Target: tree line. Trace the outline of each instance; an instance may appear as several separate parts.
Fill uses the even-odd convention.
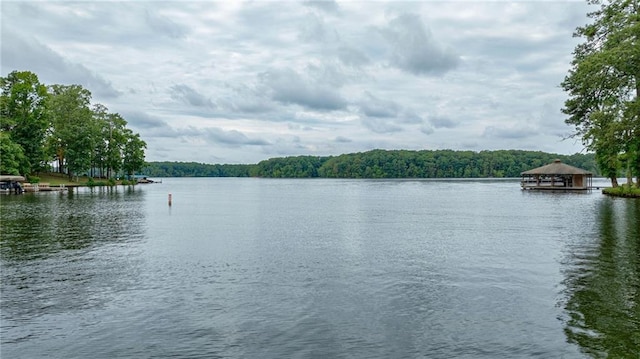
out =
[[[56,171],[68,174],[69,178],[85,174],[110,178],[123,173],[130,175],[144,167],[146,143],[141,139],[140,135],[127,128],[127,121],[119,114],[109,112],[106,106],[99,104],[91,104],[91,92],[79,85],[45,85],[40,82],[37,75],[28,71],[14,71],[0,78],[1,93],[0,98],[0,172],[4,174],[28,175],[51,170],[51,163],[56,164]]]
[[[221,165],[204,164],[192,162],[150,162],[142,171],[147,175],[153,177],[254,177],[277,178],[488,178],[519,177],[521,172],[550,163],[555,159],[559,159],[568,164],[585,169],[597,174],[596,164],[594,154],[559,155],[535,151],[508,150],[475,152],[471,151],[436,150],[411,151],[407,150],[374,150],[365,152],[322,157],[316,156],[297,156],[267,159],[256,164]]]
[[[636,186],[640,188],[640,12],[640,2],[636,0],[589,0],[590,4],[599,5],[598,9],[588,14],[593,22],[575,30],[574,37],[583,37],[585,41],[575,47],[572,67],[562,83],[562,88],[570,95],[562,111],[569,116],[565,122],[575,128],[574,136],[581,138],[587,149],[595,152],[597,163],[603,175],[610,178],[613,187],[618,187],[617,176],[621,168],[626,173],[627,183],[631,185],[635,176]]]
[[[141,170],[145,175],[151,177],[248,177],[250,169],[253,165],[239,164],[208,164],[193,162],[180,162],[161,161],[157,162],[150,162]]]

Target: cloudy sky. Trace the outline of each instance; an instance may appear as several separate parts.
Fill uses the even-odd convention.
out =
[[[584,150],[579,141],[562,139],[572,132],[560,110],[566,97],[559,85],[570,66],[573,48],[581,40],[571,37],[576,27],[588,23],[586,13],[592,10],[584,1],[200,1],[98,1],[1,1],[1,63],[2,77],[14,70],[32,70],[44,84],[80,84],[92,92],[93,100],[122,115],[148,144],[147,161],[194,161],[208,163],[254,163],[267,158],[297,155],[333,155],[377,149],[439,149],[472,150],[520,149],[569,154]]]

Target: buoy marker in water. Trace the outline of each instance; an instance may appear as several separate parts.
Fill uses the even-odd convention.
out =
[[[171,206],[172,204],[172,195],[170,192],[168,195],[168,205]]]

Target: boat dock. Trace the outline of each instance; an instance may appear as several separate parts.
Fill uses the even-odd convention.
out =
[[[67,190],[67,187],[63,184],[55,186],[52,186],[48,183],[25,183],[21,186],[23,186],[23,190],[26,192],[35,192],[58,191],[62,191]]]

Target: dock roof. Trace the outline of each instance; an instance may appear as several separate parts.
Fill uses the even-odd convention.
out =
[[[11,175],[0,175],[0,181],[16,181],[20,182],[25,181],[25,178],[23,176]]]
[[[521,175],[592,175],[592,173],[586,170],[562,163],[560,159],[556,159],[553,163],[529,170],[521,173]]]

